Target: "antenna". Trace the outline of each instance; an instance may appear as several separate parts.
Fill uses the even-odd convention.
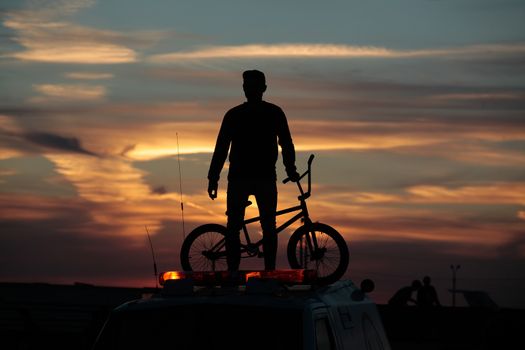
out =
[[[157,266],[152,243],[147,225],[145,225],[145,227],[147,234],[151,250],[153,262],[154,273],[155,279],[155,284],[157,290],[158,288],[158,277]]]
[[[181,209],[182,228],[183,236],[183,241],[185,238],[185,230],[184,209],[183,201],[182,180],[182,175],[180,158],[179,143],[178,133],[176,133],[177,145],[177,156],[178,160],[179,178],[180,201]]]

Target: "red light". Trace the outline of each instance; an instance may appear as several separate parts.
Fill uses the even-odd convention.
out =
[[[236,272],[222,271],[197,271],[193,272],[171,271],[160,273],[159,280],[160,285],[164,285],[166,280],[192,279],[195,285],[220,285],[228,283],[231,284],[244,284],[251,278],[268,279],[272,279],[289,284],[306,284],[313,283],[317,277],[315,270],[305,270],[301,269],[295,270],[287,269],[289,270],[257,271],[240,271]]]
[[[247,282],[249,278],[274,279],[284,283],[299,284],[305,284],[313,282],[316,276],[316,272],[313,270],[306,270],[300,269],[298,270],[281,270],[263,271],[259,271],[247,272],[245,280]]]

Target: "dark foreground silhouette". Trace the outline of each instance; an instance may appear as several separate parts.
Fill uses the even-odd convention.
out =
[[[398,307],[405,306],[409,305],[411,303],[415,305],[417,302],[415,298],[413,297],[413,293],[418,291],[422,285],[419,280],[414,280],[410,286],[403,287],[396,292],[390,299],[388,303],[389,305]]]
[[[60,285],[9,283],[0,283],[0,349],[90,349],[95,336],[102,325],[109,311],[123,302],[138,298],[142,295],[155,292],[154,288],[122,288],[100,287],[85,285]],[[393,350],[430,349],[520,349],[525,348],[525,341],[522,335],[525,310],[509,309],[496,309],[476,307],[446,307],[426,309],[412,306],[399,308],[386,305],[377,305]]]
[[[436,289],[431,284],[431,279],[428,275],[423,278],[423,285],[418,289],[417,294],[417,305],[421,307],[428,307],[441,306]]]

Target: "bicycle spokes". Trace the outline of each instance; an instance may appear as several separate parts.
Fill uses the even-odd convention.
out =
[[[310,253],[311,249],[308,249],[306,236],[302,236],[300,239],[298,249],[299,249],[298,254],[298,258],[300,267],[306,269],[308,269]]]
[[[327,225],[319,223],[313,223],[312,225],[304,226],[300,228],[291,236],[288,247],[288,259],[292,268],[300,268],[315,269],[320,277],[324,278],[325,282],[330,283],[340,278],[344,273],[348,264],[348,251],[344,240],[337,231]]]
[[[225,241],[223,236],[213,232],[207,232],[207,233],[200,235],[192,244],[188,257],[194,270],[199,270],[204,271],[208,270],[215,271],[225,269],[226,265]]]
[[[312,232],[312,250],[310,254],[310,260],[315,263],[315,268],[321,275],[330,274],[336,269],[337,269],[340,263],[340,252],[337,243],[326,234],[322,232]]]

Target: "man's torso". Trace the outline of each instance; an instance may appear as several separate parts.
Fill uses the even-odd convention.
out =
[[[271,179],[275,180],[276,176],[275,170],[275,166],[278,156],[277,135],[285,117],[281,109],[277,106],[267,102],[263,101],[256,103],[244,103],[231,109],[226,115],[225,118],[228,125],[231,138],[231,145],[229,159],[230,163],[228,180],[242,179]]]

